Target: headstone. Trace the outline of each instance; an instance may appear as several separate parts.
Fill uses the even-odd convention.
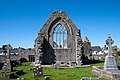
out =
[[[108,53],[106,57],[105,57],[104,70],[108,71],[111,70],[118,70],[117,65],[115,59],[115,58],[112,54],[112,48],[111,48],[113,43],[115,42],[112,40],[110,33],[108,36],[108,40],[107,38],[106,43],[108,46]]]
[[[4,78],[4,75],[2,74],[0,74],[0,78]]]
[[[94,66],[92,72],[92,73],[99,76],[100,77],[108,78],[110,80],[120,80],[120,70],[118,70],[117,65],[115,59],[115,58],[112,54],[112,48],[111,47],[114,42],[111,37],[111,35],[108,35],[108,40],[107,38],[106,43],[108,46],[108,53],[106,57],[105,56],[105,60],[104,67],[100,67],[96,66],[98,67]]]
[[[3,72],[11,72],[13,69],[11,65],[10,55],[10,51],[12,48],[10,44],[4,46],[4,51],[7,52],[6,55],[6,60],[2,69]]]
[[[85,77],[80,80],[99,80],[99,78],[87,78]]]
[[[42,68],[40,63],[35,63],[33,70],[34,76],[35,78],[40,77],[44,76],[43,75],[43,68]]]
[[[50,80],[49,76],[45,76],[45,78],[44,76],[45,80]]]
[[[25,78],[21,78],[21,80],[25,80]]]

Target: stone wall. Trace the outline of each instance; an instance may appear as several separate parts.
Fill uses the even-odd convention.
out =
[[[19,59],[19,55],[10,55],[10,59],[13,60],[18,60]],[[4,55],[0,55],[0,62],[3,63],[5,62],[6,56]]]
[[[29,55],[35,55],[35,50],[33,49],[28,49],[20,48],[18,52],[18,54],[11,54],[10,56],[10,60],[13,61],[17,61],[21,59],[22,58],[27,59],[25,60],[29,61]],[[6,58],[6,55],[0,55],[0,63],[4,63]]]
[[[85,42],[83,43],[84,51],[84,55],[88,57],[88,59],[90,59],[90,55],[92,55],[91,44],[89,42]]]
[[[71,50],[73,49],[55,49],[54,48],[55,52],[56,58],[55,56],[56,61],[60,61],[64,63],[68,63],[70,61],[74,61],[75,63],[75,54],[73,54]]]
[[[95,67],[94,65],[92,72],[94,74],[100,77],[102,77],[106,78],[110,80],[120,80],[120,71],[110,71],[112,72],[108,71],[106,71],[102,68],[104,67]]]

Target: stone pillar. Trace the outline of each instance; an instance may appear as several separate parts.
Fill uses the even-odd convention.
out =
[[[7,51],[6,56],[6,60],[2,69],[4,73],[5,72],[11,72],[13,69],[11,65],[10,55],[10,51],[12,48],[10,44],[4,46],[5,51]]]
[[[105,57],[104,70],[108,71],[111,70],[118,70],[117,65],[115,59],[115,58],[112,54],[112,45],[114,42],[112,39],[110,33],[108,36],[108,40],[107,38],[106,43],[108,46],[108,53],[106,57]]]
[[[36,78],[44,76],[43,75],[43,69],[41,65],[41,61],[42,49],[41,51],[43,40],[44,38],[40,35],[39,34],[40,39],[38,38],[36,39],[35,44],[35,62],[33,70],[34,76]]]

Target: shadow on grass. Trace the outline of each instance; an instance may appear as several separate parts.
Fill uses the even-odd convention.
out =
[[[43,75],[43,77],[50,76],[52,75]]]
[[[119,71],[120,70],[120,66],[118,66]]]
[[[24,70],[21,70],[15,73],[20,76],[28,73],[24,72],[22,71]]]
[[[14,79],[19,78],[19,76],[15,74],[11,74],[9,77],[9,79]]]
[[[14,70],[15,72],[14,73],[10,75],[10,79],[20,78],[18,77],[20,76],[28,73],[24,72],[22,71],[24,70]]]
[[[83,63],[83,65],[94,64],[103,63],[105,61],[95,60],[84,60]]]

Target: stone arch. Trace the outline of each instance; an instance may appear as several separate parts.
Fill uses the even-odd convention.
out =
[[[53,33],[56,27],[60,24],[66,29],[67,33],[66,35],[67,35],[67,40],[69,40],[68,38],[71,38],[72,34],[72,30],[66,22],[62,20],[61,20],[55,24],[51,24],[49,29],[48,32],[49,30],[48,34],[48,36],[49,34],[48,39],[52,46],[53,46],[53,36],[52,38],[53,34]],[[68,43],[67,46],[69,46],[72,44]],[[68,42],[70,41],[66,41]],[[53,21],[53,23],[54,23],[54,22]],[[69,48],[70,48],[71,47],[69,47]]]
[[[45,24],[46,24],[46,25],[42,27],[46,27],[46,32],[44,32],[48,34],[45,35],[51,46],[53,47],[53,40],[52,42],[53,38],[52,37],[54,29],[56,28],[58,24],[62,24],[62,26],[66,28],[67,34],[67,39],[66,43],[67,41],[67,47],[69,48],[73,48],[73,46],[77,45],[75,44],[71,44],[75,42],[76,30],[78,29],[76,27],[72,22],[64,11],[60,11],[62,12],[53,12],[50,17]],[[68,40],[72,40],[70,41],[68,41]]]
[[[61,23],[63,26],[67,28],[67,30],[70,34],[75,36],[77,28],[76,27],[71,20],[64,11],[58,12],[59,11],[54,11],[50,16],[46,22],[43,26],[39,31],[39,33],[43,33],[41,34],[45,35],[45,36],[48,41],[48,36],[50,36],[50,34],[48,33],[50,33],[52,28],[55,28],[53,27],[56,23],[57,24]]]
[[[56,26],[53,31],[52,34],[53,47],[55,48],[59,48],[57,47],[62,48],[67,48],[67,44],[66,46],[67,42],[67,31],[65,27],[60,23],[57,25]]]
[[[78,41],[79,39],[81,42],[81,38],[80,33],[78,29],[76,27],[72,22],[71,20],[64,11],[58,12],[59,11],[54,11],[50,16],[46,22],[43,26],[39,31],[37,38],[37,39],[41,40],[42,39],[38,36],[42,35],[40,36],[44,36],[44,40],[41,46],[42,46],[42,52],[38,53],[38,54],[42,53],[43,61],[43,63],[53,63],[55,59],[55,61],[61,61],[65,63],[68,63],[69,61],[76,62],[76,53]],[[53,47],[53,33],[55,29],[60,23],[66,30],[67,32],[67,48],[65,49],[58,49]],[[38,46],[35,46],[36,49],[39,49]],[[36,41],[35,41],[35,43],[38,43]],[[34,44],[36,45],[38,44],[36,44]]]
[[[67,33],[72,34],[73,34],[72,30],[69,26],[65,21],[66,20],[61,20],[61,18],[59,17],[60,20],[58,21],[57,22],[58,19],[55,19],[50,25],[49,30],[48,28],[48,33],[49,35],[53,34],[53,30],[57,27],[58,24],[64,25],[62,26],[65,27],[67,31]]]

